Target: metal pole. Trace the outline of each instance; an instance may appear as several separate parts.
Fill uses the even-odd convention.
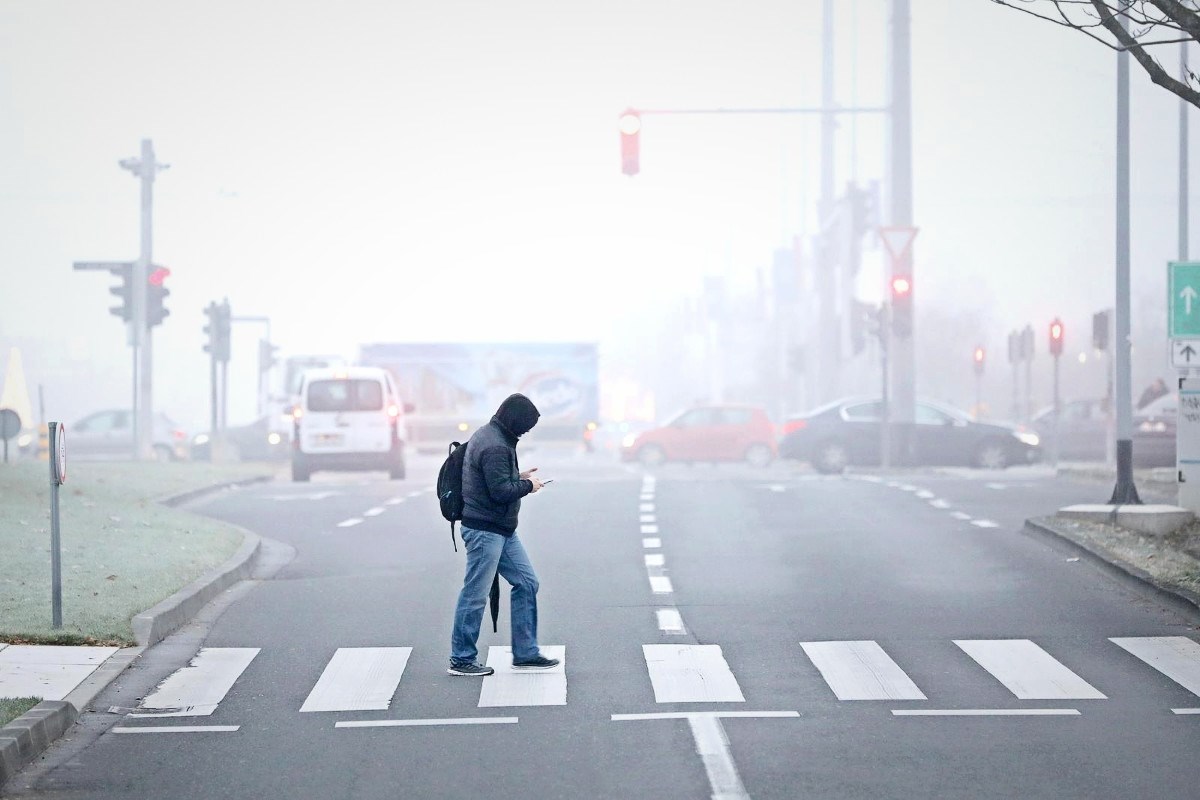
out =
[[[1053,466],[1057,468],[1059,459],[1060,447],[1060,414],[1061,410],[1060,393],[1060,357],[1056,355],[1053,359],[1053,409],[1054,419],[1053,423],[1054,433],[1051,457]]]
[[[891,466],[891,417],[889,391],[889,361],[888,352],[890,321],[890,306],[885,303],[881,305],[879,323],[880,327],[879,336],[881,355],[881,431],[880,435],[881,457],[881,466],[886,469]]]
[[[820,246],[818,255],[816,276],[819,308],[819,329],[814,339],[818,344],[815,361],[819,402],[824,402],[837,394],[837,383],[839,334],[836,311],[836,288],[838,284],[834,274],[833,247],[831,224],[834,208],[834,172],[836,117],[834,111],[834,0],[822,0],[822,103],[820,137],[820,193],[818,201],[818,226]]]
[[[890,205],[890,224],[894,226],[911,226],[913,222],[912,173],[910,0],[892,0],[890,71],[890,135],[889,139]],[[911,463],[915,420],[915,322],[908,336],[892,338],[890,355],[894,404],[891,415],[895,423],[894,437],[901,463]],[[899,257],[901,274],[913,275],[914,248],[911,244]],[[911,291],[914,307],[917,293],[915,279]]]
[[[1129,52],[1122,49],[1117,55],[1116,220],[1116,275],[1115,334],[1114,339],[1116,410],[1117,423],[1116,440],[1117,474],[1110,504],[1141,504],[1133,478],[1132,461],[1132,405],[1130,315],[1130,129],[1129,106]]]
[[[149,458],[152,452],[153,441],[152,366],[152,339],[147,317],[148,278],[152,261],[152,227],[153,183],[156,166],[153,146],[151,140],[145,138],[141,143],[140,167],[139,174],[141,191],[140,240],[140,251],[138,260],[134,268],[134,322],[139,343],[139,354],[137,426],[138,458]]]
[[[1188,215],[1189,199],[1188,195],[1189,183],[1188,113],[1190,104],[1181,98],[1179,116],[1179,178],[1178,219],[1178,258],[1181,262],[1187,260],[1189,246]],[[1180,46],[1180,77],[1186,82],[1188,77],[1187,56],[1187,42],[1182,42]]]
[[[52,579],[52,627],[59,630],[62,626],[61,546],[60,535],[58,453],[59,422],[49,422],[50,452],[49,456],[51,513],[51,557]]]

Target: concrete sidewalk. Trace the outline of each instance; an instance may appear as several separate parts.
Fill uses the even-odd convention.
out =
[[[0,642],[0,698],[12,699],[27,697],[37,697],[43,700],[62,700],[118,651],[119,647],[25,645],[7,645]]]

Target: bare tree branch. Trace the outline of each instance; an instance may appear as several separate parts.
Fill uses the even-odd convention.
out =
[[[1200,42],[1200,4],[1195,0],[991,0],[997,4],[1081,33],[1113,50],[1129,52],[1155,84],[1173,93],[1193,105],[1200,107],[1200,78],[1190,70],[1182,77],[1172,76],[1149,51],[1149,47],[1184,42]]]

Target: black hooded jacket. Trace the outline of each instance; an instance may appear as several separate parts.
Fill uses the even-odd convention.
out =
[[[463,478],[463,526],[510,536],[516,531],[521,497],[532,492],[532,481],[519,478],[519,467],[515,449],[519,437],[533,428],[540,415],[533,403],[522,394],[513,394],[504,400],[490,422],[479,429],[470,437],[465,455]]]

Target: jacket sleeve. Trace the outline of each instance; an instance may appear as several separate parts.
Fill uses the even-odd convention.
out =
[[[518,477],[508,450],[502,447],[493,447],[480,454],[480,466],[489,496],[496,503],[511,503],[530,493],[532,489],[532,482]]]

